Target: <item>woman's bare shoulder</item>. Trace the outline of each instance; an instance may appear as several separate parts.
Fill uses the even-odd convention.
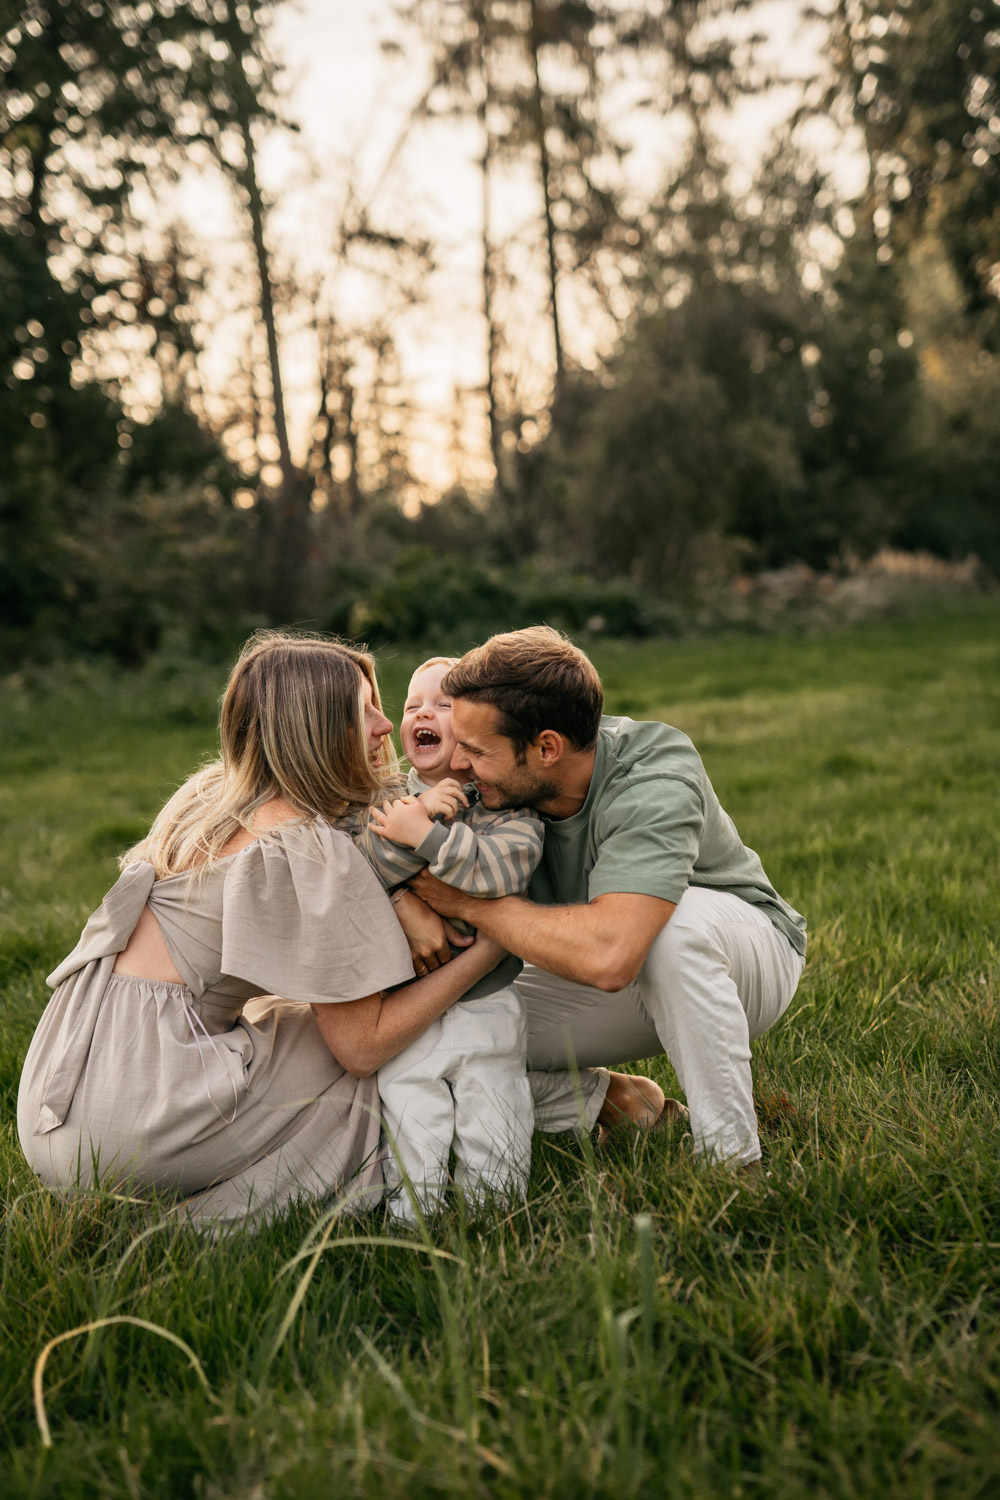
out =
[[[269,832],[286,823],[302,819],[302,813],[283,797],[278,796],[261,805],[255,812],[253,829],[242,829],[229,840],[222,851],[223,857],[239,852],[244,848],[257,841],[261,833]]]

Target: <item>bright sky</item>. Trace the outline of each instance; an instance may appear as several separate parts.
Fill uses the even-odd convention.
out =
[[[409,399],[420,414],[415,425],[414,464],[419,478],[437,491],[458,478],[487,480],[485,403],[479,394],[486,376],[479,268],[480,185],[475,156],[480,147],[474,129],[450,123],[424,127],[410,138],[386,174],[386,162],[428,80],[427,55],[417,35],[399,22],[389,0],[293,0],[279,7],[275,43],[287,62],[291,114],[301,127],[300,142],[319,167],[315,179],[303,168],[304,152],[287,141],[273,140],[261,153],[261,175],[278,206],[270,222],[270,241],[280,260],[318,270],[331,264],[331,245],[349,161],[363,198],[379,183],[372,205],[374,222],[425,234],[436,246],[438,268],[426,284],[424,305],[406,309],[392,321]],[[795,88],[786,81],[816,73],[823,28],[802,22],[800,0],[760,0],[753,23],[768,38],[763,55],[776,84],[770,95],[745,103],[723,134],[735,155],[751,165],[794,100]],[[522,269],[526,338],[520,370],[527,399],[544,405],[551,361],[542,276],[525,262]],[[635,185],[653,191],[677,143],[647,116],[624,122],[633,147],[624,169]],[[311,358],[304,338],[286,345],[284,361],[291,416],[301,435],[313,409]],[[538,219],[537,186],[527,174],[499,188],[495,206],[499,229],[507,234]],[[570,355],[586,362],[596,336],[569,317],[566,341]],[[339,297],[353,309],[373,308],[371,283],[357,278],[345,282]],[[457,392],[465,392],[465,415],[455,456],[454,417]],[[387,56],[380,45],[389,37],[403,45],[404,55]],[[224,258],[225,221],[221,216],[213,231]],[[206,203],[205,225],[211,225],[212,209]]]

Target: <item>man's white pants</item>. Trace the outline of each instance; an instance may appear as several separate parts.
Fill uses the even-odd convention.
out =
[[[456,1150],[456,1181],[473,1205],[491,1196],[508,1202],[525,1194],[530,1167],[531,1135],[535,1120],[546,1132],[592,1126],[607,1090],[607,1076],[602,1069],[578,1078],[569,1073],[549,1071],[529,1076],[526,1070],[527,1025],[524,1001],[512,986],[485,997],[456,1003],[408,1047],[378,1070],[377,1080],[390,1150],[386,1168],[390,1213],[400,1222],[414,1222],[413,1200],[402,1178],[408,1178],[422,1213],[431,1213],[440,1205],[448,1177],[449,1153]]]
[[[715,1159],[749,1162],[761,1157],[752,1093],[750,1043],[768,1029],[786,1009],[796,989],[804,963],[782,932],[758,909],[733,895],[690,886],[652,946],[637,980],[619,992],[603,992],[527,965],[516,984],[528,1008],[528,1066],[533,1069],[579,1067],[635,1061],[665,1052],[674,1068],[689,1105],[695,1153]]]

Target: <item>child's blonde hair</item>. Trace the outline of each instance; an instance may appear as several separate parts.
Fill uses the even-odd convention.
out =
[[[410,683],[412,684],[413,679],[421,672],[435,666],[441,665],[450,669],[458,665],[460,658],[449,656],[435,656],[425,661],[415,668],[411,674]]]
[[[381,708],[373,658],[365,651],[322,637],[262,630],[246,643],[233,669],[223,697],[220,716],[221,757],[187,780],[161,810],[148,835],[122,857],[122,865],[139,859],[151,862],[158,878],[211,865],[239,830],[253,831],[253,816],[259,807],[279,794],[300,812],[303,822],[321,816],[333,822],[353,809],[368,807],[383,797],[397,764],[388,738],[383,739],[380,764],[371,764],[365,727],[364,682],[370,683],[374,706]]]

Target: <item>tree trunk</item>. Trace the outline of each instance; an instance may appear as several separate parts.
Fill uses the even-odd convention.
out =
[[[539,38],[536,0],[530,0],[530,23],[528,40],[533,70],[533,107],[535,130],[539,156],[539,166],[543,203],[544,223],[547,252],[550,296],[550,307],[554,348],[555,370],[553,405],[557,405],[564,387],[565,369],[557,299],[557,267],[555,237],[550,188],[550,164],[545,136],[544,99],[541,86],[539,66]]]
[[[349,457],[348,473],[344,486],[345,508],[345,519],[347,527],[352,529],[362,512],[362,493],[360,484],[358,438],[355,410],[355,392],[349,374],[345,366],[342,378],[342,408],[344,420],[343,435]]]
[[[239,124],[244,147],[245,167],[241,175],[247,193],[253,245],[260,283],[260,310],[265,329],[281,480],[273,505],[272,524],[270,528],[271,558],[265,593],[268,612],[274,621],[287,622],[303,613],[303,594],[310,532],[309,485],[293,464],[289,445],[274,310],[273,288],[265,239],[263,202],[257,176],[250,101],[253,91],[245,72],[243,55],[235,57],[239,70],[239,86],[234,92],[239,111]],[[234,0],[227,0],[232,35],[241,35]]]
[[[487,335],[487,394],[490,446],[494,466],[496,487],[501,492],[505,489],[501,423],[496,386],[496,367],[499,336],[494,317],[493,288],[491,196],[491,174],[493,146],[489,122],[489,109],[491,98],[487,22],[484,14],[479,19],[479,38],[480,68],[483,90],[479,113],[483,144],[481,163],[481,182],[482,204],[481,214],[483,309]]]
[[[497,368],[500,334],[495,318],[491,199],[490,194],[494,147],[489,121],[489,109],[492,98],[489,50],[488,19],[485,11],[479,15],[479,57],[483,92],[479,113],[483,144],[481,163],[482,207],[481,211],[483,311],[487,335],[487,393],[490,447],[495,474],[495,495],[503,510],[511,548],[515,556],[523,555],[524,539],[515,511],[514,490],[511,475],[511,462],[503,447],[504,426],[497,391]]]

